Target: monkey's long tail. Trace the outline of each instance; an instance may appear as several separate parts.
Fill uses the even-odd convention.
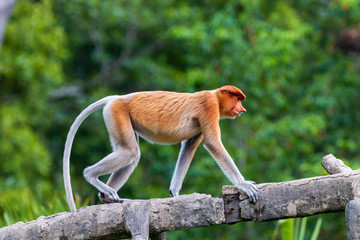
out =
[[[69,131],[66,139],[64,152],[63,159],[63,172],[64,182],[67,200],[70,208],[71,212],[76,212],[76,207],[75,202],[73,196],[70,177],[70,155],[73,141],[76,133],[78,129],[81,124],[90,114],[99,109],[104,107],[109,101],[119,98],[119,96],[108,96],[93,103],[83,110],[78,116],[73,123]]]

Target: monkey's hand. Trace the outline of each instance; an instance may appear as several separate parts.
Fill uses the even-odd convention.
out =
[[[255,185],[255,182],[253,181],[244,181],[239,184],[235,186],[236,188],[245,193],[248,195],[251,203],[256,203],[256,202],[258,199],[258,191]]]

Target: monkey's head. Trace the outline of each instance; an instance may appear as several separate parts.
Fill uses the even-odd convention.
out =
[[[217,90],[217,96],[219,100],[220,112],[220,117],[223,118],[234,118],[241,115],[241,113],[246,112],[246,110],[242,105],[242,101],[246,99],[246,97],[244,93],[238,88],[234,86],[227,85],[222,87]]]

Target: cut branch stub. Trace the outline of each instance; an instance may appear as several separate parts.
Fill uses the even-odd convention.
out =
[[[327,154],[329,155],[324,156],[321,163],[324,169],[330,174],[344,173],[352,171],[352,169],[344,164],[342,160],[335,158],[335,156],[331,154]]]

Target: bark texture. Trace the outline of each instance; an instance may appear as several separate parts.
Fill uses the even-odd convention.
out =
[[[347,228],[347,239],[352,240],[360,239],[360,183],[360,179],[358,176],[352,183],[351,187],[352,187],[353,200],[348,203],[345,209],[346,222]],[[330,154],[323,157],[322,164],[328,173],[348,173],[352,170],[344,164],[341,160],[336,158],[331,154]]]
[[[348,239],[360,239],[360,180],[360,170],[353,171],[344,165],[342,161],[330,155],[324,157],[322,164],[329,173],[338,173],[332,175],[302,179],[286,182],[258,184],[259,198],[257,204],[251,204],[248,198],[232,186],[223,186],[223,197],[212,197],[208,195],[195,193],[190,195],[184,195],[172,198],[143,200],[135,200],[118,203],[85,207],[74,213],[68,212],[60,213],[46,217],[40,217],[36,220],[26,223],[21,222],[0,229],[0,239],[117,239],[133,237],[131,239],[148,239],[149,235],[156,239],[166,239],[165,231],[202,227],[217,224],[235,223],[242,221],[254,221],[258,222],[295,217],[301,217],[323,213],[342,211],[346,208],[346,217],[348,233]]]
[[[251,204],[248,198],[232,186],[223,186],[223,196],[225,204],[225,209],[226,223],[232,223],[242,221],[252,221],[259,222],[280,219],[295,217],[303,217],[322,213],[343,211],[346,205],[354,196],[352,190],[352,184],[356,179],[360,177],[360,171],[358,170],[342,174],[336,174],[327,176],[317,177],[277,183],[270,183],[258,184],[259,199],[256,204]]]
[[[335,158],[335,156],[331,154],[327,154],[329,155],[324,156],[321,163],[325,170],[330,174],[342,173],[351,172],[352,170],[352,169],[344,164],[342,160]]]
[[[0,239],[72,239],[118,239],[131,237],[131,233],[134,234],[133,239],[145,239],[146,229],[138,225],[139,221],[143,225],[149,224],[151,234],[163,232],[166,230],[174,230],[201,227],[217,224],[222,224],[225,220],[223,202],[221,198],[213,198],[209,195],[195,193],[190,195],[184,195],[173,198],[142,200],[134,200],[128,202],[98,205],[81,208],[76,213],[65,212],[46,217],[40,217],[36,220],[27,223],[19,222],[13,225],[6,227],[0,229]],[[150,223],[146,223],[148,217]]]
[[[350,240],[356,240],[360,239],[360,199],[356,199],[351,201],[347,205],[345,211],[346,218],[347,232],[347,238]]]
[[[350,201],[347,205],[345,209],[345,213],[347,230],[347,238],[350,240],[356,240],[360,239],[360,178],[357,178],[352,184],[352,192],[354,196],[354,199]]]

